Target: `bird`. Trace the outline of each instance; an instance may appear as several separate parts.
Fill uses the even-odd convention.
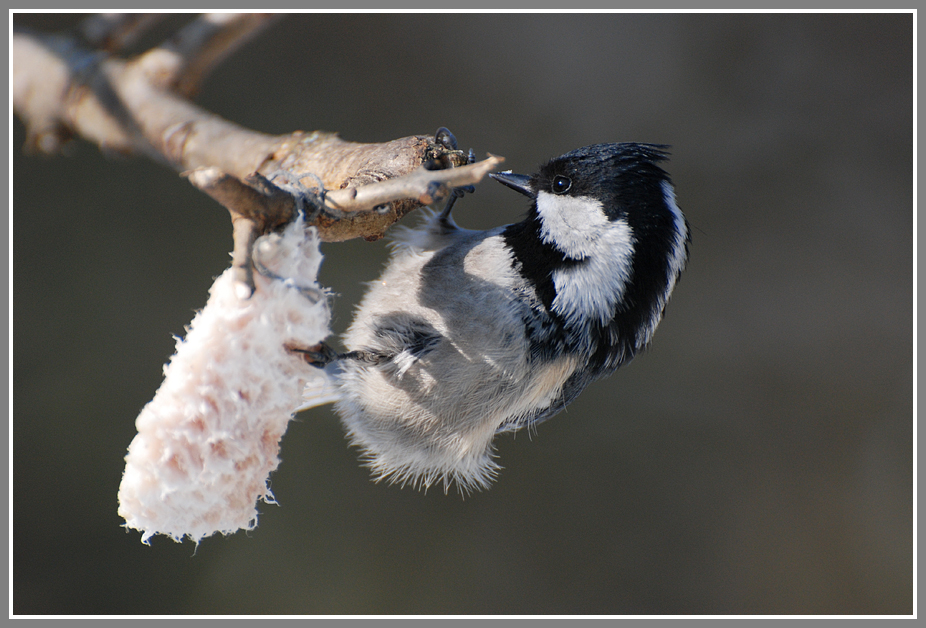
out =
[[[560,412],[593,382],[616,371],[649,344],[689,256],[690,228],[678,205],[670,177],[660,164],[669,158],[666,145],[628,142],[587,145],[549,160],[530,176],[500,171],[489,176],[529,199],[524,220],[484,231],[459,228],[450,213],[458,194],[453,194],[442,212],[430,211],[420,226],[394,228],[392,254],[380,278],[370,283],[343,338],[345,353],[328,350],[314,354],[325,375],[325,387],[306,387],[304,408],[333,400],[351,445],[356,445],[375,479],[423,489],[441,483],[445,492],[454,484],[462,494],[490,487],[500,470],[492,443],[496,435],[535,426]]]

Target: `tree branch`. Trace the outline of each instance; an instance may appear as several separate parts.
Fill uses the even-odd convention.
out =
[[[163,20],[166,14],[158,13],[131,13],[127,14],[111,13],[99,13],[91,16],[83,20],[77,29],[87,43],[94,47],[111,52],[119,51],[131,45],[148,30]]]
[[[197,93],[202,82],[211,71],[227,57],[252,38],[280,19],[282,14],[219,13],[203,15],[178,31],[176,35],[163,44],[141,55],[138,60],[154,82],[183,96],[190,97]]]
[[[185,96],[195,90],[209,70],[237,46],[271,22],[271,15],[202,16],[165,44],[127,61],[84,47],[73,37],[15,31],[13,37],[13,108],[27,127],[26,150],[54,155],[75,135],[97,144],[102,150],[144,155],[182,172],[205,168],[215,169],[205,180],[206,189],[231,177],[252,188],[256,173],[268,177],[281,170],[318,181],[324,202],[319,210],[307,213],[308,224],[317,226],[322,240],[337,241],[357,237],[379,239],[388,227],[411,210],[445,196],[450,188],[477,182],[501,160],[492,157],[477,168],[461,169],[469,160],[451,139],[417,135],[374,145],[344,141],[333,133],[297,131],[287,135],[274,136],[246,129],[189,103]],[[260,215],[270,207],[258,194],[236,194],[232,216],[243,216],[262,232],[280,223],[278,214]],[[110,20],[110,28],[99,28],[93,39],[117,47],[151,22]],[[425,172],[383,187],[382,183],[417,172]],[[222,202],[231,197],[209,193]],[[257,203],[249,208],[242,205],[249,199]],[[438,173],[433,169],[450,169],[449,173]]]

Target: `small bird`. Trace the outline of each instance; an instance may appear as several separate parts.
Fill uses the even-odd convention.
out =
[[[532,427],[560,412],[588,385],[628,362],[649,343],[688,258],[689,227],[677,204],[669,175],[658,165],[667,159],[666,146],[637,143],[608,143],[580,148],[550,160],[531,176],[499,172],[491,177],[531,199],[524,221],[479,232],[458,227],[450,215],[454,195],[443,212],[431,215],[418,229],[397,228],[394,252],[381,277],[370,284],[343,339],[348,352],[334,355],[325,369],[334,392],[335,408],[375,478],[426,488],[440,481],[446,491],[454,482],[461,491],[486,488],[499,470],[492,443],[496,434]],[[306,390],[307,408],[314,398],[331,401],[330,391]]]

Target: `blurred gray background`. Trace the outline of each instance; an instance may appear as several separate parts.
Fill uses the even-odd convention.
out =
[[[594,385],[563,413],[536,430],[497,439],[501,475],[491,490],[465,497],[371,483],[329,407],[302,413],[290,426],[271,485],[280,505],[263,505],[257,530],[183,545],[157,537],[148,548],[122,528],[115,500],[136,415],[162,382],[161,369],[214,279],[229,263],[231,232],[227,211],[169,170],[142,158],[116,159],[81,141],[67,157],[44,159],[23,156],[23,127],[14,123],[14,496],[14,613],[71,614],[421,614],[856,614],[912,613],[912,478],[913,24],[911,15],[290,15],[234,55],[206,83],[197,103],[248,128],[273,133],[324,128],[354,141],[382,141],[448,126],[464,148],[504,155],[515,172],[529,172],[547,158],[590,143],[634,140],[672,144],[670,170],[693,231],[691,259],[651,350],[615,376]],[[386,243],[327,244],[321,280],[336,292],[335,329],[343,332],[364,287],[386,260]],[[526,200],[489,181],[459,203],[454,215],[463,227],[483,228],[520,220]],[[81,16],[16,15],[14,22],[48,30],[68,28]],[[172,19],[146,41],[156,42],[188,17]]]

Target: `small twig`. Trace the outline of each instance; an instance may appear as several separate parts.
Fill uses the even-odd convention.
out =
[[[239,215],[232,213],[233,233],[232,271],[238,297],[242,299],[249,298],[253,293],[255,289],[251,256],[255,242],[260,233],[254,221]]]
[[[243,180],[223,172],[216,168],[202,168],[185,174],[194,186],[205,192],[228,209],[232,218],[234,247],[232,255],[232,265],[236,284],[242,286],[240,296],[245,299],[253,293],[254,287],[251,253],[257,237],[290,222],[295,216],[296,204],[292,195],[277,187],[257,173]]]
[[[281,14],[217,13],[202,15],[182,28],[169,40],[138,57],[135,62],[148,74],[154,84],[170,89],[178,94],[189,97],[195,95],[209,72],[242,45],[282,17]]]
[[[421,167],[407,175],[370,185],[327,192],[325,198],[327,208],[343,211],[358,211],[372,209],[392,201],[407,198],[414,199],[423,205],[428,205],[446,198],[452,188],[478,183],[486,174],[503,162],[505,158],[489,154],[487,159],[473,164],[444,170],[431,170]]]
[[[166,17],[164,13],[99,13],[87,18],[78,26],[78,30],[87,42],[94,47],[111,52],[116,52],[122,50],[131,45],[148,30]]]
[[[194,186],[206,193],[228,209],[235,216],[240,216],[254,222],[262,233],[275,229],[291,221],[295,216],[296,204],[292,195],[274,185],[262,176],[256,173],[243,180],[223,172],[216,167],[198,169],[184,174]]]

